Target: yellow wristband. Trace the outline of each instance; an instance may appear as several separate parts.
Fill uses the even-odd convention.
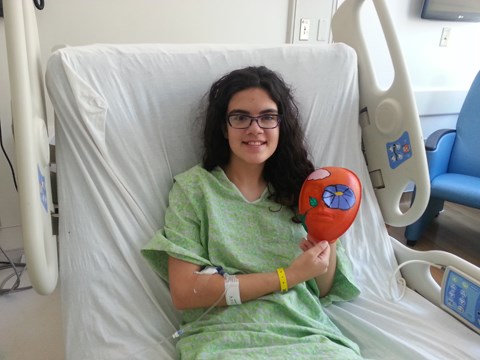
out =
[[[286,276],[284,268],[278,268],[277,271],[280,283],[280,288],[281,292],[287,292],[288,290],[288,285]]]

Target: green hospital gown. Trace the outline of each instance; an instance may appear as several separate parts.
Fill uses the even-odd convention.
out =
[[[169,196],[169,207],[166,212],[165,225],[143,249],[142,253],[154,269],[164,280],[168,281],[167,259],[169,255],[202,266],[221,266],[228,274],[244,274],[276,271],[279,267],[287,267],[301,252],[299,245],[300,239],[306,235],[302,226],[292,222],[293,211],[268,199],[269,191],[265,191],[259,199],[253,202],[247,201],[238,189],[226,176],[221,167],[209,172],[198,165],[177,177]],[[319,290],[314,280],[299,284],[285,293],[277,292],[236,306],[216,307],[198,321],[196,321],[207,309],[194,309],[183,312],[184,332],[176,345],[182,359],[360,359],[358,346],[343,335],[327,316],[322,307],[334,301],[348,301],[360,294],[353,281],[349,262],[340,243],[337,241],[337,269],[332,289],[326,298],[319,299]]]

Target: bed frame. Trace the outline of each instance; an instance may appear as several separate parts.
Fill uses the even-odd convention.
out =
[[[385,222],[394,226],[404,226],[413,222],[424,212],[429,196],[429,182],[427,166],[419,120],[406,68],[387,7],[384,0],[372,0],[380,20],[395,71],[394,81],[389,89],[381,90],[376,86],[372,63],[367,49],[359,14],[365,0],[346,0],[337,11],[332,21],[333,38],[337,42],[346,43],[356,51],[358,57],[360,97],[359,117],[362,130],[364,153],[371,179]],[[58,278],[57,239],[52,230],[52,216],[57,216],[52,199],[50,171],[49,137],[47,133],[44,85],[34,8],[31,0],[3,0],[4,7],[15,138],[15,146],[24,247],[31,281],[36,291],[41,294],[49,294],[55,289]],[[480,269],[472,264],[451,254],[439,251],[419,252],[406,247],[392,238],[392,243],[398,263],[414,259],[425,260],[446,265],[452,265],[476,279],[480,279]],[[440,288],[430,275],[429,266],[424,264],[415,264],[401,270],[408,287],[418,292],[431,302],[438,305],[440,300]],[[407,185],[412,182],[416,184],[416,199],[407,211],[400,210],[400,198]]]

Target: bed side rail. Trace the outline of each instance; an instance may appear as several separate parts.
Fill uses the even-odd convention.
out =
[[[16,161],[23,242],[30,279],[35,290],[41,294],[49,294],[55,289],[58,278],[58,261],[56,237],[52,233],[52,214],[54,210],[52,202],[49,165],[50,159],[49,142],[46,121],[46,110],[43,77],[35,11],[32,0],[3,0],[8,63],[9,69]]]
[[[393,238],[391,238],[392,243],[397,261],[400,264],[413,260],[418,260],[439,265],[443,268],[448,266],[452,266],[475,279],[480,279],[480,268],[469,262],[453,254],[443,251],[436,250],[424,251],[419,251],[409,248]],[[433,278],[430,271],[430,265],[418,262],[402,267],[401,272],[407,286],[438,306],[440,306],[441,300],[441,290],[440,286]]]
[[[426,157],[418,113],[405,64],[390,14],[384,0],[372,0],[382,27],[394,71],[394,79],[389,89],[382,90],[378,87],[362,27],[360,15],[365,0],[346,0],[336,12],[332,20],[333,41],[346,43],[355,49],[358,57],[360,97],[360,123],[362,127],[362,138],[366,160],[372,182],[385,222],[393,226],[401,227],[411,224],[419,218],[426,208],[430,192],[430,187]],[[401,196],[405,189],[412,181],[416,187],[416,197],[411,207],[404,212],[400,208]]]

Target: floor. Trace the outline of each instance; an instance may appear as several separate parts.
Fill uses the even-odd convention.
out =
[[[445,202],[444,210],[433,221],[425,231],[422,237],[413,247],[416,250],[422,251],[435,250],[440,250],[452,253],[480,267],[480,209],[475,209],[452,203]],[[405,227],[391,227],[387,226],[389,234],[404,244],[408,241],[404,237]],[[434,279],[441,285],[443,275],[443,271],[431,266],[431,272]],[[411,198],[411,193],[405,193],[400,207],[408,208]]]
[[[480,209],[471,208],[451,203],[446,202],[444,209],[433,221],[427,229],[420,240],[412,247],[416,250],[441,250],[452,253],[480,267]],[[406,244],[406,240],[404,234],[405,228],[401,228],[387,227],[391,236]],[[406,203],[410,202],[408,193],[402,201]]]
[[[0,360],[60,360],[64,359],[59,290],[57,286],[56,291],[50,296],[40,296],[32,290],[0,296]],[[480,210],[468,208],[453,204],[446,204],[445,209],[429,228],[423,238],[413,247],[418,250],[424,250],[437,249],[451,252],[475,264],[480,267]],[[403,233],[405,228],[397,228],[389,227],[389,233],[402,242],[406,242]],[[7,270],[2,270],[0,274],[0,282],[5,278]],[[23,279],[23,284],[28,284],[28,274]]]
[[[63,343],[59,287],[50,295],[44,296],[39,295],[32,289],[0,296],[0,360],[61,360],[65,359]],[[28,277],[28,270],[22,276],[21,288],[30,285]],[[8,276],[11,270],[0,270],[0,283]]]

